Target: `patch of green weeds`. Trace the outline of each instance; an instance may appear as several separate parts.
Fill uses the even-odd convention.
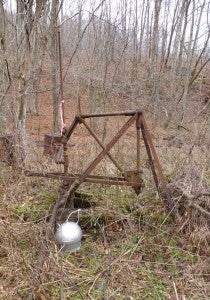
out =
[[[177,248],[176,249],[172,249],[174,250],[170,253],[170,257],[171,261],[175,262],[179,261],[183,261],[184,259],[184,252]]]
[[[165,212],[160,213],[156,212],[153,212],[151,215],[151,216],[153,219],[155,225],[160,225],[164,223],[165,224],[171,224],[173,223],[173,219],[172,216],[169,215]]]
[[[198,259],[197,255],[190,253],[189,252],[187,256],[187,260],[190,264],[194,264],[197,263]]]
[[[24,287],[18,290],[18,294],[21,298],[22,299],[26,299],[28,296],[29,298],[30,288],[26,287]]]
[[[151,273],[147,273],[146,275],[148,281],[145,288],[143,290],[143,299],[152,299],[150,300],[168,299],[168,295],[166,291],[166,286],[158,276]]]
[[[188,251],[183,251],[183,250],[178,248],[174,248],[172,252],[171,250],[170,256],[170,260],[174,262],[183,262],[193,264],[197,262],[197,256],[194,254]]]
[[[32,198],[27,199],[24,203],[20,204],[16,204],[11,207],[12,211],[18,216],[25,220],[28,220],[35,221],[38,219],[45,217],[48,212],[54,203],[56,198],[56,195],[54,195],[48,192],[42,192],[36,196],[39,200]]]
[[[130,213],[133,209],[133,207],[136,200],[137,202],[138,197],[134,192],[131,194],[126,194],[122,192],[117,190],[112,190],[110,187],[110,194],[108,200],[108,205],[113,207],[114,208],[119,212],[126,214]]]
[[[101,289],[96,289],[98,288],[94,289],[91,293],[92,300],[93,299],[103,299],[103,290]],[[81,300],[81,297],[80,298]]]
[[[168,174],[166,177],[167,183],[171,183],[175,180],[174,179],[172,174]]]
[[[52,300],[55,300],[60,298],[60,285],[58,284],[56,285],[51,285],[48,290],[49,290],[49,296],[50,296]]]
[[[105,199],[107,206],[112,208],[118,210],[118,212],[128,213],[129,212],[132,210],[133,204],[138,198],[134,191],[127,190],[123,187],[114,186],[111,186],[107,187],[101,187],[100,189],[100,193]]]
[[[124,212],[122,213],[126,214],[131,212],[134,205],[134,203],[137,199],[137,197],[134,193],[133,195],[128,195],[126,196],[120,195],[119,199],[117,204],[121,212]]]

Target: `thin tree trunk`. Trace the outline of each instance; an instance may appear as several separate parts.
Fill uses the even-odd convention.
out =
[[[51,6],[52,4],[51,11],[50,32],[50,48],[51,68],[52,72],[51,77],[52,90],[53,110],[53,121],[52,128],[53,132],[58,132],[59,128],[58,121],[58,101],[57,80],[57,46],[56,48],[57,40],[57,33],[56,29],[57,23],[58,9],[59,1],[55,0],[53,0]]]
[[[1,0],[0,5],[0,17],[1,15],[0,22],[0,135],[5,135],[7,131],[7,119],[6,114],[5,99],[4,95],[6,91],[5,86],[5,81],[7,81],[5,77],[5,53],[6,49],[5,32],[5,25],[6,27],[5,21],[6,23],[5,17],[5,13],[3,3]]]
[[[155,2],[155,9],[153,27],[152,34],[151,49],[150,70],[151,81],[152,85],[151,98],[153,105],[153,113],[154,119],[156,119],[158,100],[159,102],[159,91],[158,91],[160,75],[159,72],[160,70],[158,62],[158,58],[159,32],[159,19],[161,7],[162,0],[158,0],[156,1]]]
[[[135,2],[135,13],[133,29],[133,56],[132,63],[131,80],[132,82],[136,80],[137,80],[138,70],[138,41],[137,37],[138,31],[138,11],[137,0]]]
[[[32,46],[31,48],[30,59],[29,94],[28,109],[31,114],[39,115],[38,92],[40,80],[40,77],[42,69],[42,65],[44,58],[46,46],[46,30],[48,10],[47,0],[41,0],[43,1],[36,0],[36,8],[33,20],[30,21],[33,23],[30,36],[30,42]],[[41,26],[41,31],[40,29]]]
[[[145,4],[145,0],[144,0],[142,5],[141,18],[140,36],[139,39],[139,52],[138,61],[141,61],[142,57],[142,56],[143,48],[142,50],[143,43],[143,39],[146,26],[146,17],[148,4],[148,0]]]

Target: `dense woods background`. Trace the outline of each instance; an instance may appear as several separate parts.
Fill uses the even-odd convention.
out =
[[[174,224],[167,216],[162,203],[158,200],[146,171],[146,189],[139,198],[132,198],[127,190],[99,190],[92,186],[93,198],[98,201],[102,211],[97,210],[97,215],[106,230],[116,256],[113,262],[113,271],[107,299],[208,299],[209,293],[209,196],[210,175],[209,170],[210,153],[210,2],[205,0],[103,0],[99,1],[79,0],[74,1],[60,0],[0,0],[0,137],[13,136],[14,142],[15,164],[19,169],[18,173],[3,163],[0,170],[1,192],[1,220],[3,228],[11,230],[12,243],[2,230],[0,237],[3,246],[0,251],[0,260],[5,263],[0,272],[0,289],[3,299],[27,299],[32,289],[35,299],[102,299],[102,287],[98,279],[103,278],[105,269],[90,268],[97,263],[97,254],[82,265],[81,261],[86,259],[86,253],[91,253],[93,241],[86,239],[89,246],[71,260],[63,257],[60,262],[56,261],[55,249],[51,248],[52,257],[49,263],[55,275],[51,274],[47,266],[41,283],[34,282],[34,278],[31,274],[42,232],[50,213],[52,203],[58,196],[59,186],[52,181],[44,184],[42,180],[25,178],[20,169],[35,165],[47,169],[53,166],[35,148],[47,132],[60,133],[59,102],[65,100],[66,125],[70,125],[74,115],[80,111],[87,113],[139,109],[144,111],[154,137],[159,147],[159,153],[168,182],[176,183],[180,189],[174,198],[186,207]],[[83,132],[79,132],[72,142],[77,151],[71,162],[73,167],[82,168],[83,150],[96,151],[89,144]],[[99,131],[104,142],[118,124],[115,120],[109,128],[109,121],[106,117],[103,121],[95,119],[90,124],[92,128]],[[119,159],[125,164],[131,161],[132,141],[125,140]],[[63,99],[61,99],[58,57],[58,29],[60,33],[63,81]],[[189,201],[194,201],[205,210],[204,214],[188,207]],[[104,260],[101,241],[96,241],[95,252]],[[22,272],[16,286],[14,274],[10,273],[11,265],[15,272]],[[94,226],[87,222],[86,227],[90,239]],[[71,284],[66,276],[67,265],[71,270]],[[26,254],[26,262],[21,261],[20,251]],[[34,212],[41,207],[41,218]],[[25,222],[30,225],[33,241]],[[136,267],[142,260],[141,271]],[[118,244],[114,235],[120,235]],[[83,271],[89,275],[89,281],[85,277]],[[124,278],[127,271],[131,279]],[[138,235],[139,231],[143,232],[141,240]],[[118,195],[123,193],[125,200]],[[12,226],[18,226],[19,231]]]
[[[70,106],[74,104],[77,98],[81,96],[85,111],[109,110],[110,105],[118,109],[141,107],[150,113],[154,121],[161,117],[165,128],[174,122],[179,126],[190,122],[209,100],[209,75],[207,66],[209,61],[209,1],[103,1],[99,2],[81,1],[76,2],[62,1],[42,1],[1,1],[1,133],[8,133],[8,121],[21,137],[22,143],[25,138],[25,127],[26,113],[36,114],[40,113],[38,101],[40,94],[51,91],[53,102],[53,121],[51,125],[51,130],[58,131],[58,95],[59,91],[56,26],[60,24],[62,43],[63,71],[65,87],[64,95]],[[52,77],[45,87],[41,86],[41,78]],[[50,75],[42,74],[46,65],[50,68]],[[206,128],[210,125],[207,120]]]

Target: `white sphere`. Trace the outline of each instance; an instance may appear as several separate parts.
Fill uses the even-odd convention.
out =
[[[62,248],[64,252],[69,252],[78,249],[81,245],[82,232],[81,229],[77,223],[71,222],[66,222],[62,224],[61,224],[57,230],[55,235],[57,243],[63,246]]]

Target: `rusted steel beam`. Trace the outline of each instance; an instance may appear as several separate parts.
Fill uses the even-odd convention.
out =
[[[153,160],[153,159],[149,145],[147,138],[147,134],[143,125],[142,123],[141,126],[142,135],[146,149],[149,161],[150,166],[153,176],[157,191],[159,192],[160,191],[159,189],[159,185],[158,178],[156,173],[155,166]]]
[[[137,170],[139,170],[140,172],[141,164],[140,157],[141,153],[140,149],[141,145],[140,141],[141,127],[141,115],[143,114],[137,113],[136,126],[136,145],[137,149],[136,154],[137,158],[136,159]]]
[[[88,178],[103,179],[105,180],[106,179],[111,180],[115,180],[122,181],[124,180],[125,182],[125,177],[110,176],[93,175],[91,175],[91,174],[86,177]],[[80,174],[76,174],[79,176],[82,176],[82,174],[78,175]]]
[[[88,125],[85,121],[86,120],[81,119],[81,121],[93,137],[101,147],[104,151],[105,149],[105,147],[95,133]],[[108,151],[107,153],[107,156],[110,158],[113,163],[122,174],[123,170],[117,162],[111,155]]]
[[[140,187],[142,186],[142,182],[138,181],[134,180],[136,181],[127,180],[123,177],[108,177],[96,175],[88,175],[84,180],[84,182],[95,183],[107,185],[118,185],[136,187]],[[26,171],[25,174],[27,176],[33,176],[49,178],[61,180],[63,180],[67,182],[72,182],[76,180],[80,181],[83,175],[81,174],[67,174],[55,172],[56,173],[48,173],[36,172]]]
[[[82,177],[82,174],[78,174],[70,173],[67,174],[58,172],[47,172],[47,173],[36,171],[26,170],[25,173],[26,176],[46,177],[48,177],[60,180],[72,178],[73,179],[77,179]],[[121,181],[125,181],[125,177],[106,176],[94,175],[88,175],[87,178],[109,180]]]
[[[143,131],[145,132],[146,138],[147,140],[151,151],[155,162],[155,165],[157,169],[158,177],[160,178],[160,182],[163,188],[166,188],[166,180],[164,175],[162,171],[161,165],[158,157],[156,153],[156,151],[150,135],[149,131],[147,127],[147,125],[143,116],[142,117],[141,122],[143,126]]]
[[[160,162],[156,153],[156,151],[146,123],[144,118],[142,114],[141,123],[142,133],[144,140],[146,148],[150,162],[151,167],[156,186],[158,191],[162,190],[165,194],[167,203],[167,205],[172,215],[174,215],[174,204],[172,199],[168,188],[167,185],[166,179],[163,173]],[[159,187],[158,178],[160,179],[160,185]],[[152,157],[153,156],[155,163],[154,165]],[[157,169],[158,177],[157,179],[156,168]]]
[[[141,185],[141,183],[136,181],[128,181],[123,177],[108,177],[93,175],[89,175],[82,181],[84,182],[95,183],[107,185],[119,185],[137,187]],[[30,172],[30,171],[25,173],[25,175],[29,176],[33,176],[49,178],[61,180],[63,180],[67,182],[78,180],[79,181],[82,179],[83,175],[81,174],[74,174],[54,173],[45,173],[47,174],[36,172]]]
[[[111,185],[128,186],[135,187],[139,186],[139,183],[134,182],[130,182],[123,180],[122,181],[116,180],[99,179],[87,178],[83,181],[86,182],[95,183],[107,185]]]
[[[113,112],[101,113],[85,114],[84,114],[77,116],[85,119],[86,118],[98,117],[115,116],[132,116],[136,114],[137,112],[141,114],[142,114],[142,112],[138,110],[129,110],[131,111],[119,112]]]

